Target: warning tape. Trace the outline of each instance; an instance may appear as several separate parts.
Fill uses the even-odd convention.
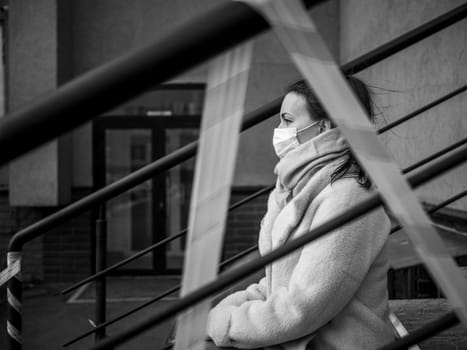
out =
[[[22,344],[22,341],[21,332],[16,328],[8,321],[7,322],[7,331],[8,333],[14,340],[20,344]]]
[[[467,327],[467,281],[449,253],[405,178],[401,175],[399,167],[386,151],[380,141],[363,108],[353,93],[317,30],[315,25],[300,0],[239,0],[251,6],[263,15],[270,24],[296,66],[309,84],[328,113],[341,131],[358,159],[376,185],[386,204],[405,229],[417,253],[432,275],[437,284],[446,296],[451,307]]]
[[[216,278],[221,253],[230,193],[238,147],[241,124],[243,114],[252,53],[252,43],[246,43],[217,58],[210,66],[205,106],[201,125],[200,142],[195,171],[194,184],[190,210],[189,229],[185,257],[181,296],[185,295]],[[196,305],[178,317],[175,340],[175,350],[194,349],[199,350],[205,348],[206,326],[210,306],[210,299]]]
[[[7,259],[7,261],[8,267],[3,270],[0,274],[0,286],[1,286],[6,283],[13,277],[17,275],[19,276],[19,274],[21,270],[21,253],[17,252],[8,252]]]
[[[394,313],[391,311],[389,315],[389,318],[393,327],[396,332],[401,338],[405,336],[410,335],[404,326]],[[421,350],[419,346],[415,345],[410,347],[409,346],[409,350]]]

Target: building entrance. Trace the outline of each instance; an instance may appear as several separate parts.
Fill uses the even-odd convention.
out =
[[[187,226],[195,160],[192,158],[165,172],[156,175],[151,179],[107,202],[105,209],[107,220],[107,265],[113,264],[171,235],[177,234]],[[95,186],[99,188],[108,185],[162,157],[197,139],[201,115],[192,113],[176,115],[165,107],[164,109],[150,109],[136,115],[116,115],[112,113],[96,119],[93,125],[94,159],[93,169]],[[118,270],[118,274],[178,274],[182,270],[185,239],[178,239],[130,263]]]

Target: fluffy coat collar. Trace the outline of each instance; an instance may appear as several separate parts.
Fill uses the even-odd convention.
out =
[[[260,237],[271,237],[272,241],[260,242],[260,252],[264,254],[284,242],[295,232],[299,225],[309,228],[312,218],[304,218],[304,213],[311,202],[330,182],[332,173],[338,165],[343,162],[343,156],[349,147],[337,129],[332,129],[323,133],[294,149],[281,159],[275,168],[275,173],[277,177],[276,187],[271,193],[268,203],[268,210],[262,222]]]

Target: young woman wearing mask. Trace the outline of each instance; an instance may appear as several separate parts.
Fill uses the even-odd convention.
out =
[[[208,334],[217,346],[239,348],[338,350],[349,349],[375,349],[395,339],[388,316],[387,269],[386,243],[390,229],[390,222],[384,210],[380,207],[355,220],[316,239],[307,245],[266,267],[264,278],[244,290],[229,295],[209,312]],[[311,90],[304,81],[299,81],[288,88],[280,110],[280,125],[274,130],[273,145],[279,160],[275,168],[277,179],[276,186],[269,196],[267,213],[262,221],[259,238],[259,251],[263,255],[292,239],[299,237],[334,216],[366,198],[373,188],[371,181],[353,157],[347,144],[324,110]],[[372,120],[373,108],[368,88],[358,78],[348,77],[348,82]]]

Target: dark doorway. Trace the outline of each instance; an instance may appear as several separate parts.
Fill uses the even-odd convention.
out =
[[[178,115],[166,107],[168,103],[164,102],[162,107],[148,107],[122,106],[119,111],[141,111],[135,115],[116,115],[111,113],[96,119],[93,124],[93,142],[94,146],[93,161],[94,181],[96,189],[104,187],[197,139],[200,121],[199,107],[187,109],[188,103],[176,101],[177,111],[189,113]],[[187,226],[195,160],[192,158],[163,173],[157,174],[151,179],[106,202],[106,213],[108,225],[107,264],[111,265],[170,235],[176,234]],[[130,263],[115,272],[119,274],[179,274],[182,270],[185,239],[178,239]],[[139,97],[140,104],[145,98]],[[162,91],[169,96],[167,91]]]

